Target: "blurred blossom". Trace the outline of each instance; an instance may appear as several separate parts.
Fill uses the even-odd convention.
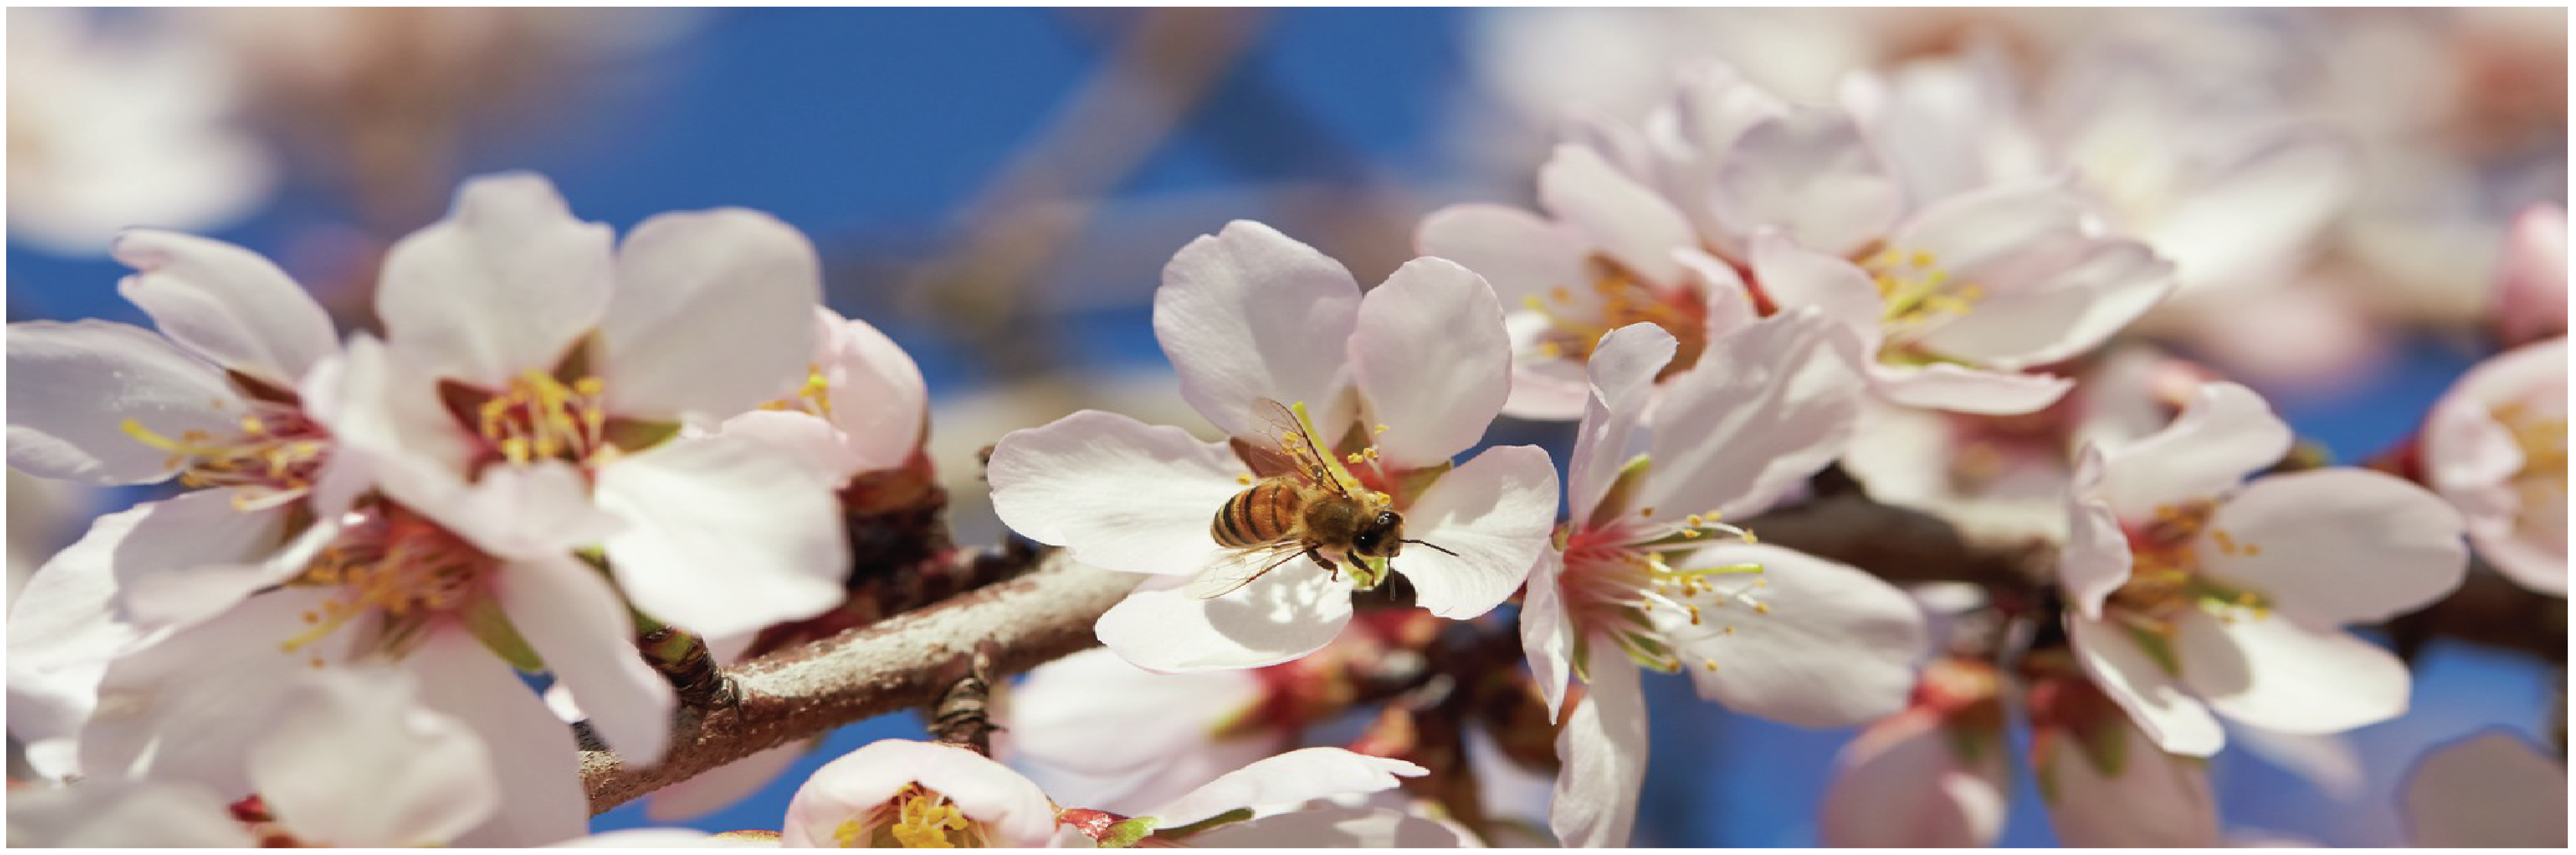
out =
[[[2218,810],[2204,758],[2168,752],[2109,696],[2081,675],[2071,673],[2039,680],[2030,687],[2027,700],[2032,730],[2030,760],[2060,844],[2069,847],[2212,847],[2218,845]]]
[[[1992,847],[2002,832],[2010,789],[2011,766],[2000,690],[2005,686],[1991,666],[1960,659],[1941,659],[1926,667],[1908,710],[1869,726],[1844,747],[1837,759],[1833,782],[1818,810],[1821,842],[1833,847]]]
[[[2469,536],[2479,555],[2510,579],[2536,591],[2564,597],[2568,589],[2567,539],[2568,348],[2565,337],[2525,345],[2488,359],[2464,375],[2426,417],[2418,452],[2425,482],[2466,517]]]
[[[2505,244],[2504,257],[2491,311],[2500,339],[2509,347],[2565,334],[2568,321],[2567,293],[2569,284],[2567,252],[2569,222],[2563,204],[2539,204],[2526,209],[2515,219]]]
[[[8,222],[11,236],[54,252],[102,254],[118,230],[137,225],[192,230],[223,227],[250,213],[273,189],[276,167],[267,151],[237,125],[241,83],[207,32],[146,13],[111,16],[92,10],[21,8],[8,11]]]
[[[804,380],[795,393],[722,421],[717,435],[752,437],[797,453],[805,462],[822,467],[827,482],[839,487],[860,473],[889,470],[904,466],[923,445],[927,422],[927,391],[917,365],[898,346],[865,320],[845,319],[827,308],[816,307],[816,349]]]
[[[2568,775],[2563,757],[2554,758],[2523,739],[2506,733],[2486,733],[2438,747],[2418,760],[2401,796],[2413,846],[2429,847],[2566,847],[2568,840]]]
[[[1011,713],[1006,723],[1014,764],[1050,791],[1085,794],[1087,807],[1131,814],[1166,802],[1224,772],[1285,749],[1292,731],[1257,720],[1280,682],[1265,676],[1269,671],[1218,670],[1162,675],[1138,668],[1107,649],[1086,650],[1034,669],[1013,691]],[[1275,669],[1297,668],[1329,654],[1321,653]]]

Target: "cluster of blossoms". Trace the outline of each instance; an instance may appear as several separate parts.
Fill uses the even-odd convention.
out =
[[[1854,78],[1831,105],[1786,100],[1723,65],[1693,66],[1643,120],[1579,122],[1536,174],[1538,210],[1456,205],[1420,224],[1417,257],[1369,289],[1337,261],[1267,225],[1240,220],[1179,250],[1153,299],[1153,329],[1204,432],[1091,410],[998,438],[984,472],[1001,522],[1079,565],[1145,577],[1093,626],[1105,649],[1039,669],[993,750],[949,742],[877,741],[816,770],[762,843],[792,846],[1476,845],[1515,842],[1482,805],[1468,755],[1494,753],[1547,778],[1546,827],[1566,846],[1629,844],[1650,760],[1643,672],[1686,675],[1702,700],[1802,728],[1868,726],[1844,753],[1823,812],[1828,843],[1991,845],[2002,829],[2016,716],[2061,839],[2080,845],[2215,845],[2221,824],[2203,760],[2229,744],[2221,718],[2266,734],[2329,735],[2402,715],[2412,680],[2404,660],[2350,630],[2425,608],[2464,583],[2473,551],[2517,584],[2565,595],[2565,330],[2504,312],[2508,350],[2469,373],[2379,471],[2317,466],[2255,391],[2147,351],[2096,352],[2169,298],[2280,268],[2336,197],[2301,182],[2338,169],[2340,151],[2303,128],[2266,129],[2247,150],[2140,166],[2115,149],[2134,112],[2023,124],[1992,68],[1966,63]],[[664,758],[685,686],[648,638],[683,632],[728,662],[769,650],[780,626],[827,619],[853,591],[847,521],[924,478],[927,395],[917,367],[880,331],[822,308],[820,262],[806,237],[768,216],[734,209],[654,216],[623,236],[577,218],[543,178],[511,174],[467,182],[448,217],[391,246],[375,299],[383,333],[342,336],[303,288],[249,250],[169,232],[129,230],[113,249],[153,330],[101,322],[11,324],[8,462],[21,472],[100,485],[176,482],[176,494],[101,518],[10,604],[9,729],[49,788],[12,800],[10,841],[68,845],[532,845],[579,839],[588,813],[574,720],[637,768]],[[1884,502],[2045,508],[2033,541],[2057,546],[2023,585],[1905,588],[1846,562],[1764,539],[1767,516],[1865,489]],[[2513,234],[2503,301],[2564,308],[2564,211],[2534,210]],[[1571,423],[1568,448],[1484,444],[1499,417]],[[2411,805],[2434,840],[2468,810],[2429,786]],[[1385,710],[1344,746],[1296,747],[1373,705]],[[2481,741],[2461,747],[2547,781],[2548,764]],[[793,747],[745,760],[722,790],[773,775]],[[2231,234],[2254,180],[2272,235]],[[697,833],[642,832],[587,844],[710,844]],[[2427,760],[2427,780],[2457,774],[2466,753]]]

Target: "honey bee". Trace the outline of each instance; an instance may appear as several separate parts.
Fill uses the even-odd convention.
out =
[[[1332,552],[1358,565],[1360,556],[1393,559],[1405,543],[1418,543],[1452,556],[1457,554],[1427,541],[1404,539],[1402,518],[1385,495],[1346,483],[1325,460],[1322,448],[1300,418],[1279,402],[1265,398],[1255,402],[1255,415],[1271,427],[1275,449],[1237,441],[1234,445],[1262,480],[1231,497],[1215,514],[1209,530],[1217,544],[1235,550],[1235,563],[1261,565],[1247,574],[1210,572],[1193,581],[1190,588],[1204,600],[1222,596],[1303,555],[1339,578],[1340,566],[1325,553]]]

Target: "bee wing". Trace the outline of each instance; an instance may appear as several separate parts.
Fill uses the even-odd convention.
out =
[[[1237,551],[1226,560],[1199,573],[1181,586],[1185,592],[1198,599],[1216,599],[1238,590],[1267,573],[1301,556],[1304,551],[1302,544],[1294,540],[1245,548]]]
[[[1270,439],[1276,443],[1278,454],[1287,458],[1287,465],[1310,485],[1329,486],[1348,497],[1350,489],[1333,475],[1330,466],[1325,462],[1321,445],[1306,429],[1304,423],[1287,407],[1274,399],[1260,398],[1254,404],[1255,416],[1271,427]],[[1247,462],[1254,462],[1258,472],[1259,463],[1247,457]],[[1246,444],[1258,449],[1258,444]]]
[[[1257,479],[1285,477],[1303,484],[1314,485],[1311,471],[1294,458],[1280,450],[1275,445],[1267,446],[1246,441],[1240,438],[1232,438],[1229,442],[1234,451],[1250,468]]]

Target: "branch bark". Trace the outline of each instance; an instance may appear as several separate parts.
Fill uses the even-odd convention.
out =
[[[1036,572],[903,615],[728,669],[725,676],[735,684],[739,703],[702,714],[684,711],[673,732],[671,749],[660,764],[642,768],[627,765],[609,751],[585,750],[582,761],[584,783],[594,813],[603,812],[650,792],[760,751],[869,717],[933,704],[949,686],[955,662],[989,640],[994,677],[1016,673],[1097,644],[1092,622],[1126,595],[1141,577],[1075,565],[1060,552],[1050,552]]]

